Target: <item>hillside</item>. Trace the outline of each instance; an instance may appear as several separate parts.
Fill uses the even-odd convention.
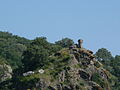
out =
[[[119,90],[119,66],[120,56],[112,57],[112,55],[105,49],[101,49],[94,55],[92,51],[86,49],[82,46],[83,40],[78,40],[78,44],[74,44],[73,40],[68,38],[65,38],[54,43],[49,43],[45,37],[39,37],[33,40],[29,40],[22,37],[16,36],[11,34],[7,32],[1,32],[0,35],[0,50],[1,48],[0,57],[0,86],[0,90]],[[114,71],[116,68],[116,72]]]
[[[23,87],[26,87],[26,89],[31,88],[29,89],[46,90],[111,90],[110,84],[109,82],[112,78],[112,76],[107,70],[103,68],[103,66],[100,62],[95,59],[91,51],[81,48],[76,48],[70,49],[66,48],[64,49],[63,49],[51,56],[50,57],[50,62],[48,66],[45,68],[41,69],[40,68],[41,72],[38,72],[39,69],[31,72],[35,72],[35,73],[25,76],[21,78],[21,83],[23,83]],[[27,87],[28,83],[32,81],[34,79],[36,79],[36,83]],[[20,87],[18,89],[22,90],[24,89]],[[44,70],[44,72],[41,71]]]

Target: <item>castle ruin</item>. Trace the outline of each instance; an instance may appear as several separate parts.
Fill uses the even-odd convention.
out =
[[[78,48],[82,48],[82,45],[83,41],[84,40],[80,39],[78,41]]]

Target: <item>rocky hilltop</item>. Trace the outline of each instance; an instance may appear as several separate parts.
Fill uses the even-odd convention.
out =
[[[78,44],[68,47],[70,48],[65,48],[59,51],[53,55],[50,56],[50,63],[46,67],[42,69],[43,71],[44,72],[34,73],[30,74],[32,75],[25,76],[23,77],[23,81],[29,77],[29,78],[31,77],[32,78],[33,76],[37,78],[37,83],[35,83],[35,85],[34,89],[37,90],[112,90],[110,89],[110,85],[109,83],[111,79],[111,75],[108,71],[104,69],[102,64],[98,61],[96,59],[94,55],[93,56],[93,52],[82,47],[82,44],[83,40],[78,40]],[[29,87],[25,89],[25,90],[29,88]]]
[[[114,58],[112,55],[107,49],[103,48],[98,50],[95,54],[90,50],[86,49],[82,46],[83,40],[79,39],[77,44],[75,44],[73,40],[69,38],[64,38],[53,43],[48,42],[46,37],[39,37],[33,40],[29,40],[25,38],[14,35],[8,32],[0,32],[0,90],[120,90],[120,80],[119,75],[120,67],[120,56],[118,55],[117,54]]]

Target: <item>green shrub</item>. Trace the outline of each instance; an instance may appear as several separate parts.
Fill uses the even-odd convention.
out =
[[[81,82],[80,85],[83,86],[84,86],[84,83]]]
[[[104,87],[105,83],[104,81],[98,73],[94,73],[92,76],[91,80],[95,82],[101,86],[102,87]]]

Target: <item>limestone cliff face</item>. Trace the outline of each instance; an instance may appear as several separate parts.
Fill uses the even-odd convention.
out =
[[[85,48],[72,48],[68,49],[64,49],[60,51],[53,56],[50,57],[52,57],[51,62],[55,64],[50,64],[48,69],[45,69],[45,73],[42,75],[40,75],[40,79],[38,83],[36,83],[36,87],[37,89],[46,90],[111,90],[110,88],[109,81],[110,77],[110,73],[104,69],[102,64],[98,61],[95,58],[92,51],[84,49]]]
[[[8,79],[12,78],[12,68],[8,65],[4,63],[3,63],[1,64],[0,65],[0,82],[2,82]]]

